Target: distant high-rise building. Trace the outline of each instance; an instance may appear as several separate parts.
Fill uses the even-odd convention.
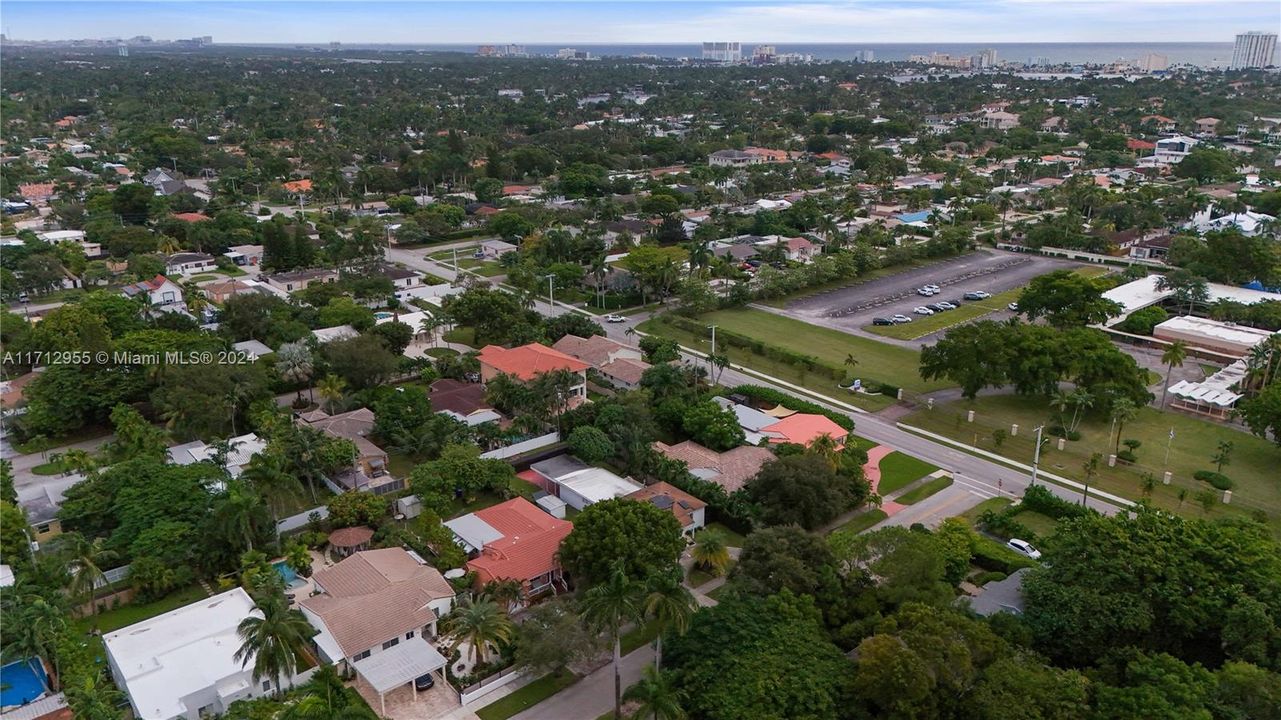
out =
[[[854,59],[859,62],[873,62],[875,55],[873,50],[865,49],[857,52]]]
[[[753,50],[753,59],[757,62],[767,62],[777,54],[775,46],[771,45],[757,45]]]
[[[486,57],[494,56],[496,53],[494,46],[490,45],[481,45],[477,47],[476,55]]]
[[[1034,56],[1029,58],[1027,65],[1030,67],[1048,67],[1050,64],[1050,59],[1046,56]]]
[[[1138,68],[1147,73],[1162,72],[1168,69],[1169,65],[1168,58],[1165,54],[1149,52],[1141,56],[1138,63]]]
[[[702,59],[724,63],[736,63],[742,60],[741,44],[737,42],[702,42]]]
[[[1229,69],[1242,69],[1267,67],[1272,65],[1277,43],[1277,34],[1259,31],[1250,31],[1236,36],[1232,61]]]
[[[201,36],[199,39],[201,46],[208,46],[213,44],[213,40],[212,36]]]
[[[976,55],[971,57],[971,66],[977,68],[988,68],[995,67],[997,63],[997,50],[988,48],[982,50]]]
[[[119,57],[129,57],[129,47],[124,44],[119,44],[117,47]]]

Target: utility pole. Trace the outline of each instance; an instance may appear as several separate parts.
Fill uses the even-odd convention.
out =
[[[548,281],[549,291],[549,316],[554,316],[554,281],[555,277],[553,274],[549,274],[545,277]]]
[[[714,369],[715,365],[714,358],[716,354],[716,325],[710,325],[711,335],[711,351],[708,358],[709,366],[709,374],[714,374]]]
[[[458,266],[457,249],[456,247],[452,248],[453,258],[453,271],[457,274],[459,270]]]
[[[1042,444],[1042,433],[1045,425],[1040,425],[1035,428],[1036,436],[1034,454],[1031,477],[1030,486],[1035,486],[1037,478],[1039,464],[1039,460]]]

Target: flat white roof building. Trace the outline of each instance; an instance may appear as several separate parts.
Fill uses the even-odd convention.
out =
[[[1159,339],[1170,341],[1183,341],[1189,345],[1203,348],[1238,357],[1244,356],[1251,348],[1269,338],[1273,333],[1260,329],[1192,316],[1184,316],[1169,319],[1155,326],[1153,336]]]
[[[618,476],[606,469],[593,467],[573,473],[557,480],[560,487],[559,497],[567,504],[579,510],[597,502],[626,496],[644,487],[629,479]]]
[[[1123,309],[1122,313],[1108,322],[1110,324],[1138,310],[1155,304],[1174,295],[1174,290],[1157,290],[1157,284],[1161,276],[1157,275],[1150,276],[1116,287],[1104,293],[1103,297],[1121,304]],[[1209,295],[1207,302],[1212,303],[1222,298],[1248,305],[1268,300],[1281,301],[1281,294],[1214,283],[1208,283],[1207,288]]]
[[[140,720],[197,720],[203,715],[222,714],[234,701],[271,694],[275,688],[276,678],[254,680],[252,655],[245,664],[233,657],[242,645],[237,630],[239,623],[250,616],[262,616],[242,587],[231,590],[107,634],[103,639],[115,683],[128,694],[136,718]],[[283,679],[288,688],[303,677]]]

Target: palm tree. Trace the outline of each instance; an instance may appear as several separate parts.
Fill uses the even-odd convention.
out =
[[[997,209],[1001,211],[1002,217],[1001,235],[1004,236],[1006,228],[1006,220],[1009,211],[1013,205],[1013,193],[1009,189],[998,194],[997,204]]]
[[[253,676],[255,683],[264,677],[275,678],[277,691],[282,690],[284,676],[293,676],[297,670],[299,659],[315,630],[301,613],[289,609],[282,595],[277,593],[261,594],[255,601],[259,614],[245,618],[239,625],[237,631],[242,643],[233,658],[242,661],[242,668],[253,661]]]
[[[1187,346],[1185,342],[1181,341],[1175,341],[1166,347],[1161,356],[1161,361],[1167,368],[1164,381],[1161,402],[1159,407],[1164,410],[1169,386],[1170,377],[1173,367],[1182,367],[1187,356]]]
[[[87,451],[83,449],[71,449],[62,454],[61,461],[64,468],[69,471],[87,475],[97,469],[98,463],[96,459]]]
[[[852,353],[848,353],[844,361],[844,365],[851,368],[852,371],[860,362],[854,357]]]
[[[724,534],[714,529],[705,529],[696,536],[696,543],[692,549],[691,554],[697,566],[717,576],[723,575],[728,569],[731,559]]]
[[[276,353],[276,368],[283,380],[290,383],[305,384],[310,380],[314,372],[314,365],[312,355],[308,347],[302,341],[282,344]],[[301,401],[301,387],[299,387],[297,397]]]
[[[505,608],[510,608],[520,604],[524,599],[524,587],[520,581],[512,579],[506,579],[489,582],[483,589],[485,595]]]
[[[21,584],[5,592],[5,632],[1,645],[6,657],[43,657],[54,663],[55,677],[60,675],[55,647],[67,630],[67,616],[64,610],[46,598],[31,590],[30,586],[22,588]]]
[[[654,576],[649,582],[644,603],[645,614],[653,619],[658,625],[660,629],[655,642],[656,655],[655,666],[661,667],[663,634],[670,631],[682,636],[688,630],[690,622],[696,608],[696,603],[692,594],[678,581],[672,577]]]
[[[341,378],[333,374],[329,374],[320,381],[316,387],[320,394],[322,399],[326,401],[326,412],[332,413],[334,404],[343,398],[346,385],[345,381]]]
[[[1064,415],[1065,411],[1072,403],[1070,395],[1061,389],[1057,389],[1051,397],[1051,407],[1057,409],[1059,416],[1059,422],[1066,431],[1068,424]]]
[[[256,529],[265,512],[261,497],[244,481],[234,480],[227,484],[226,493],[214,509],[214,516],[219,526],[233,546],[239,541],[243,541],[245,550],[252,551]]]
[[[96,669],[75,677],[74,681],[64,686],[64,690],[69,705],[74,711],[76,717],[100,720],[121,718],[120,705],[124,697],[114,684],[104,681],[103,674]]]
[[[1132,401],[1126,398],[1119,398],[1113,403],[1112,412],[1112,419],[1117,426],[1116,431],[1116,440],[1114,448],[1114,453],[1119,452],[1120,439],[1125,423],[1133,419],[1137,416],[1139,409],[1137,405]]]
[[[263,452],[254,454],[240,476],[240,480],[247,482],[269,503],[273,518],[278,519],[280,503],[302,489],[297,477],[287,472],[285,459],[277,452]]]
[[[1092,407],[1094,403],[1094,398],[1088,391],[1078,388],[1071,393],[1070,398],[1070,402],[1074,407],[1074,411],[1071,425],[1069,429],[1075,431],[1079,425],[1079,418],[1082,410]]]
[[[419,331],[426,333],[431,337],[433,347],[436,347],[438,338],[435,331],[444,325],[444,321],[440,318],[434,315],[426,315],[420,322]]]
[[[484,661],[489,647],[493,647],[510,642],[514,635],[515,627],[505,611],[494,601],[487,599],[475,599],[468,597],[459,601],[448,620],[446,629],[453,637],[451,652],[467,641],[470,646],[469,658],[474,663],[478,660]]]
[[[695,273],[708,267],[712,258],[712,254],[706,241],[700,241],[696,240],[691,242],[686,246],[689,252],[689,256],[690,276],[692,277]]]
[[[681,694],[672,687],[669,677],[654,666],[646,666],[640,681],[628,689],[623,698],[639,705],[629,720],[683,720],[687,717],[680,705]]]
[[[1092,479],[1097,473],[1102,457],[1100,453],[1095,452],[1091,454],[1089,458],[1083,462],[1082,467],[1085,474],[1085,481],[1083,486],[1082,501],[1083,506],[1087,504],[1088,497],[1088,493]]]
[[[67,560],[70,574],[69,592],[75,597],[91,603],[95,630],[97,625],[98,604],[93,601],[96,588],[101,584],[106,584],[105,576],[102,566],[106,563],[114,561],[118,556],[116,552],[105,548],[103,538],[98,538],[91,541],[78,532],[69,532],[57,537],[58,552]]]
[[[641,614],[640,588],[624,572],[621,562],[616,562],[611,575],[607,581],[591,588],[584,593],[581,603],[583,617],[591,626],[608,633],[612,644],[614,679],[615,719],[621,720],[622,689],[621,684],[621,630],[624,624],[638,619]]]

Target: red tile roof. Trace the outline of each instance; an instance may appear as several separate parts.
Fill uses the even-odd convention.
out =
[[[176,219],[192,223],[209,221],[213,218],[198,212],[184,212],[182,213],[176,213],[172,216]]]
[[[1133,150],[1151,150],[1157,148],[1154,143],[1132,138],[1127,140],[1126,144],[1128,149]]]
[[[848,435],[847,431],[830,419],[822,415],[803,413],[796,413],[763,428],[761,432],[776,434],[777,438],[771,438],[771,442],[784,442],[808,445],[822,435],[831,436],[840,443]]]
[[[556,557],[561,542],[572,530],[572,523],[553,517],[521,496],[500,504],[476,511],[473,515],[504,535],[500,539],[487,543],[478,557],[468,562],[468,568],[477,573],[479,584],[507,578],[525,581],[551,572],[559,568]]]
[[[521,380],[529,381],[541,374],[561,370],[580,372],[585,370],[591,365],[563,353],[538,343],[531,343],[526,345],[509,349],[492,345],[487,346],[480,351],[478,358],[481,363],[490,366],[500,373],[511,375]]]
[[[312,181],[309,179],[302,179],[300,180],[287,182],[283,184],[284,189],[290,192],[296,193],[303,192],[310,192],[313,188]]]

